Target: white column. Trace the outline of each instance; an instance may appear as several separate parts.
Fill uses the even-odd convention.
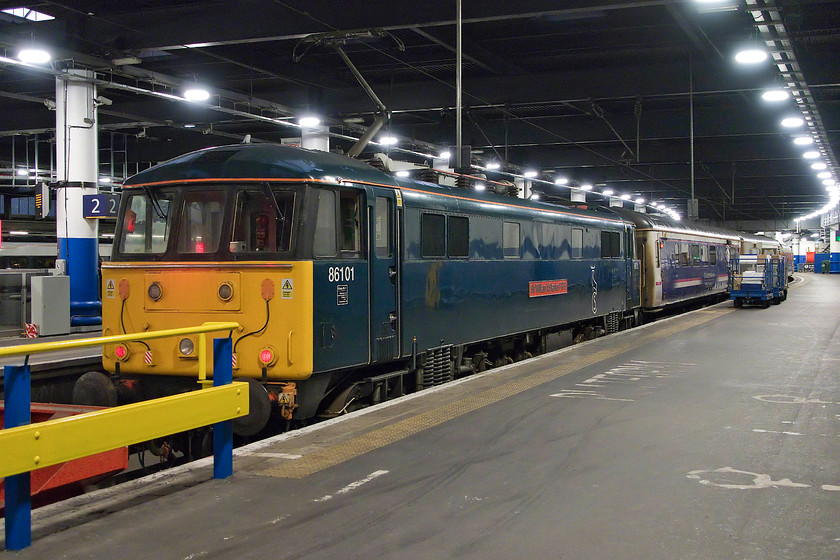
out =
[[[56,199],[56,221],[59,257],[66,260],[66,270],[70,278],[71,317],[73,326],[101,324],[101,304],[99,297],[98,262],[98,224],[96,220],[83,218],[83,196],[87,194],[97,194],[98,158],[97,110],[94,101],[96,94],[95,85],[85,79],[94,76],[90,71],[72,69],[56,79],[56,145],[57,179],[65,185],[58,189]]]

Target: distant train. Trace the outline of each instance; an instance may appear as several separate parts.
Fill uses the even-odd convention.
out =
[[[541,352],[550,333],[571,329],[576,333],[613,332],[640,322],[642,313],[689,301],[725,296],[727,263],[732,253],[745,249],[743,235],[623,211],[578,209],[394,177],[356,160],[335,154],[262,143],[205,149],[168,161],[130,178],[125,184],[111,261],[103,264],[103,335],[132,333],[226,320],[238,321],[243,329],[233,333],[234,375],[251,383],[251,415],[234,423],[236,432],[246,436],[258,433],[273,417],[299,420],[334,415]],[[114,375],[86,374],[77,385],[79,400],[94,404],[114,404],[195,389],[197,368],[195,336],[176,340],[153,340],[103,348],[103,365]]]
[[[41,241],[27,240],[25,241],[4,241],[0,250],[0,270],[9,269],[54,269],[57,256],[57,244],[53,241]],[[100,256],[104,261],[110,258],[111,250],[110,238],[105,243],[102,239],[99,244]]]

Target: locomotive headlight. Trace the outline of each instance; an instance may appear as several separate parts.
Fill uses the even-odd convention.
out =
[[[189,338],[184,338],[179,341],[178,352],[183,356],[191,356],[195,349],[194,342]]]
[[[163,292],[162,288],[159,282],[156,281],[150,284],[147,291],[148,295],[153,301],[157,301],[161,299]]]
[[[115,348],[114,353],[116,357],[120,361],[126,361],[130,354],[128,347],[124,344],[118,344]]]
[[[219,286],[218,290],[218,294],[219,298],[223,301],[229,301],[233,296],[233,286],[229,282],[225,282]]]

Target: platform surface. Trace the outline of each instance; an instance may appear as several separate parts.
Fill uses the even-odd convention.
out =
[[[735,309],[729,302],[553,353],[238,450],[232,479],[214,482],[208,461],[160,474],[131,485],[97,492],[34,512],[33,546],[19,553],[0,552],[0,560],[81,558],[174,559],[512,559],[840,559],[840,388],[840,276],[805,275],[783,304],[771,307]]]

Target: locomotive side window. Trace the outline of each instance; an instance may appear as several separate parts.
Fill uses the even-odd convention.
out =
[[[620,233],[617,232],[601,231],[601,258],[617,258],[621,256],[621,238]]]
[[[390,224],[391,220],[391,213],[389,201],[386,197],[377,197],[375,209],[375,251],[377,256],[385,258],[391,256],[391,241],[390,234],[391,228]]]
[[[448,256],[456,258],[465,258],[469,256],[469,219],[466,217],[448,216],[448,221],[447,242],[448,248]]]
[[[505,221],[503,228],[503,250],[505,258],[521,258],[520,224],[515,222],[509,222]]]
[[[177,250],[181,253],[214,253],[218,250],[226,199],[225,191],[186,191],[184,196],[178,234]]]
[[[295,192],[275,190],[270,192],[266,189],[247,189],[238,193],[234,218],[233,232],[230,244],[230,252],[264,252],[289,251],[291,244],[291,240]]]
[[[313,253],[315,257],[322,257],[335,256],[337,251],[336,228],[336,192],[328,190],[321,190],[319,194],[318,210],[316,222],[314,243],[313,248]]]
[[[571,228],[571,258],[576,259],[582,258],[583,238],[583,230],[578,228]]]
[[[170,228],[169,209],[172,193],[158,192],[153,201],[145,194],[130,195],[121,230],[121,237],[118,243],[119,251],[128,254],[157,254],[162,253],[166,250]]]
[[[446,255],[445,244],[446,237],[445,228],[445,216],[441,214],[426,213],[422,213],[421,218],[421,257],[443,257]]]

